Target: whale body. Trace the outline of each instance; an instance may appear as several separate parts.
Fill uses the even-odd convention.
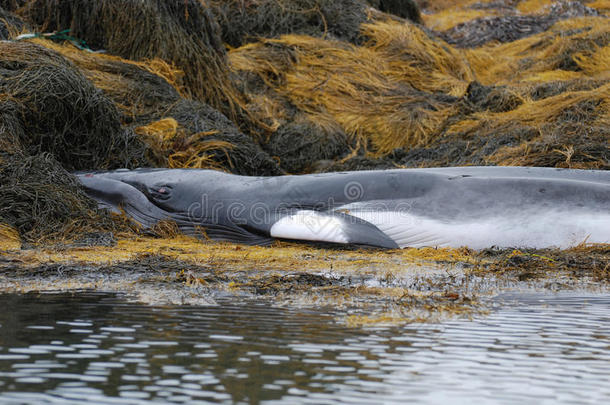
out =
[[[373,246],[383,248],[420,247],[424,246],[485,248],[498,247],[564,248],[584,243],[610,243],[610,171],[516,167],[452,167],[446,168],[403,169],[266,177],[239,176],[211,170],[193,169],[141,169],[77,174],[88,195],[97,201],[100,207],[124,213],[147,229],[162,220],[173,220],[185,234],[232,242],[266,245],[277,239]]]

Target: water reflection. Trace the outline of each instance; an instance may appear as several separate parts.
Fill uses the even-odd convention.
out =
[[[0,295],[0,389],[1,403],[81,403],[86,400],[91,403],[260,403],[374,403],[434,402],[469,403],[476,398],[487,403],[521,403],[534,400],[540,403],[603,402],[610,398],[607,376],[610,372],[610,297],[598,295],[585,298],[571,295],[552,296],[541,300],[540,295],[504,297],[505,303],[489,316],[477,319],[434,324],[358,329],[347,328],[337,323],[332,313],[278,309],[259,302],[227,303],[212,307],[154,307],[132,304],[113,294],[80,292],[72,294]]]

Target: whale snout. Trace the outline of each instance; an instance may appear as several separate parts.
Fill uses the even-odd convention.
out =
[[[177,219],[171,213],[159,207],[152,202],[145,193],[135,186],[119,180],[99,175],[88,173],[77,175],[87,194],[98,202],[98,208],[108,209],[116,213],[124,212],[142,226],[146,228],[150,228],[160,221],[167,219]]]

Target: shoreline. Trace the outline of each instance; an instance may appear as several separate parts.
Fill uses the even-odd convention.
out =
[[[338,249],[280,242],[268,247],[246,246],[227,243],[215,243],[179,236],[174,238],[142,237],[118,240],[114,246],[37,248],[4,251],[0,266],[0,291],[22,293],[91,290],[124,294],[131,300],[151,305],[214,305],[217,299],[241,300],[246,299],[265,299],[277,307],[313,308],[333,308],[340,311],[342,321],[355,326],[384,323],[430,322],[485,313],[494,298],[505,293],[535,291],[542,293],[559,291],[610,292],[610,245],[583,245],[572,249],[524,251],[511,249],[503,250],[438,249],[430,248],[395,250],[355,249]]]

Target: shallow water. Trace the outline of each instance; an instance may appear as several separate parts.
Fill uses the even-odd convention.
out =
[[[210,307],[178,306],[157,307],[135,304],[116,294],[78,292],[70,294],[0,295],[0,403],[142,403],[273,403],[406,403],[471,403],[474,399],[486,403],[602,403],[610,400],[610,295],[558,295],[524,294],[501,297],[489,315],[437,324],[413,324],[399,327],[349,328],[339,323],[329,310],[309,311],[272,308],[267,302],[226,302]]]

